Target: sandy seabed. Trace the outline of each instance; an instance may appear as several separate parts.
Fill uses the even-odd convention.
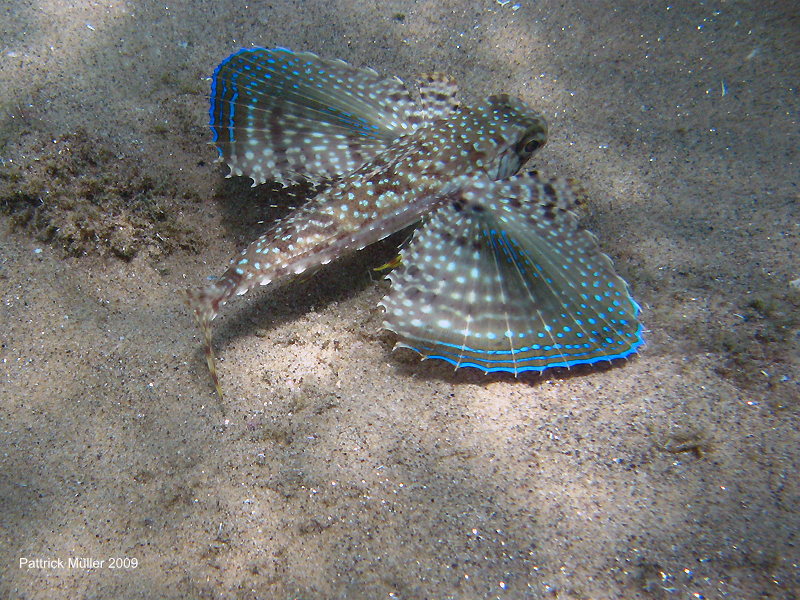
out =
[[[0,5],[0,530],[0,598],[644,598],[800,598],[800,340],[800,125],[800,9],[795,1],[771,2],[446,1],[105,2],[9,1]],[[498,90],[520,96],[547,116],[551,139],[534,166],[548,175],[579,178],[590,197],[584,224],[595,232],[642,307],[647,343],[638,357],[612,368],[519,377],[486,375],[393,351],[377,303],[386,289],[374,270],[395,255],[390,240],[278,290],[266,289],[229,305],[214,325],[225,394],[224,414],[208,377],[198,333],[179,293],[223,272],[233,254],[302,200],[303,191],[225,179],[207,129],[208,76],[231,51],[255,45],[305,50],[408,79],[434,69],[456,76],[468,104]]]

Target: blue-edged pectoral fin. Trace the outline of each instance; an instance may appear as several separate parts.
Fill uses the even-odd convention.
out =
[[[384,327],[397,333],[402,344],[429,358],[442,358],[458,367],[471,366],[488,372],[503,371],[515,373],[607,361],[632,355],[643,343],[638,316],[639,307],[629,294],[627,284],[615,273],[612,262],[600,249],[593,234],[579,227],[573,211],[579,200],[567,182],[542,180],[534,173],[525,173],[504,181],[477,180],[443,202],[424,224],[404,251],[401,266],[389,275],[393,287],[381,303],[386,310]]]

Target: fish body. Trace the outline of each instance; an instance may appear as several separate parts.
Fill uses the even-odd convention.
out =
[[[210,324],[226,301],[255,287],[284,281],[364,247],[416,223],[422,223],[403,252],[401,265],[390,274],[391,292],[384,298],[385,328],[397,332],[401,345],[456,365],[517,373],[625,357],[642,345],[638,307],[591,234],[579,228],[573,211],[581,199],[567,182],[543,179],[536,173],[517,173],[548,140],[545,120],[521,100],[503,94],[492,96],[471,108],[457,104],[455,82],[440,73],[421,77],[417,97],[399,80],[306,53],[257,48],[232,54],[215,70],[211,98],[211,126],[220,155],[234,174],[250,176],[255,184],[271,179],[282,183],[331,181],[330,186],[244,249],[218,281],[186,295],[204,334],[208,363],[220,398],[221,390],[214,363]]]

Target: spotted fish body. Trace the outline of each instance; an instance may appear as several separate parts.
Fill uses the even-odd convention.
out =
[[[590,233],[579,228],[573,211],[580,200],[567,182],[542,180],[535,172],[516,174],[546,140],[545,120],[522,101],[505,95],[494,95],[472,108],[457,105],[453,80],[435,73],[421,78],[417,98],[397,79],[384,79],[373,71],[321,59],[312,54],[258,48],[234,53],[215,70],[211,98],[211,126],[220,155],[234,174],[250,176],[255,184],[271,179],[284,183],[332,181],[331,186],[247,247],[217,282],[197,292],[188,292],[188,299],[205,337],[208,362],[217,390],[221,394],[212,351],[210,325],[224,302],[257,286],[278,283],[355,251],[416,223],[422,224],[402,253],[402,264],[389,275],[391,290],[381,303],[385,310],[384,327],[397,333],[401,343],[428,358],[441,358],[456,366],[517,373],[616,359],[630,355],[642,344],[637,305]]]

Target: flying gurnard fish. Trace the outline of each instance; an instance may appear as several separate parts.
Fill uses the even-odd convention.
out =
[[[419,223],[390,275],[391,288],[380,304],[385,311],[383,327],[398,334],[399,346],[411,348],[426,358],[442,359],[456,366],[516,373],[607,361],[632,355],[643,343],[636,302],[591,233],[579,227],[575,212],[581,197],[567,181],[543,179],[537,172],[519,172],[547,139],[546,121],[521,100],[504,94],[494,95],[473,107],[458,105],[455,80],[440,74],[422,75],[414,92],[396,78],[384,78],[371,70],[284,49],[243,49],[222,61],[213,74],[210,113],[214,144],[234,175],[251,177],[255,185],[266,181],[328,183],[328,187],[289,217],[277,223],[242,252],[218,281],[200,290],[187,292],[187,299],[203,332],[208,364],[218,395],[222,397],[212,346],[211,323],[224,303],[256,286],[280,283]]]

